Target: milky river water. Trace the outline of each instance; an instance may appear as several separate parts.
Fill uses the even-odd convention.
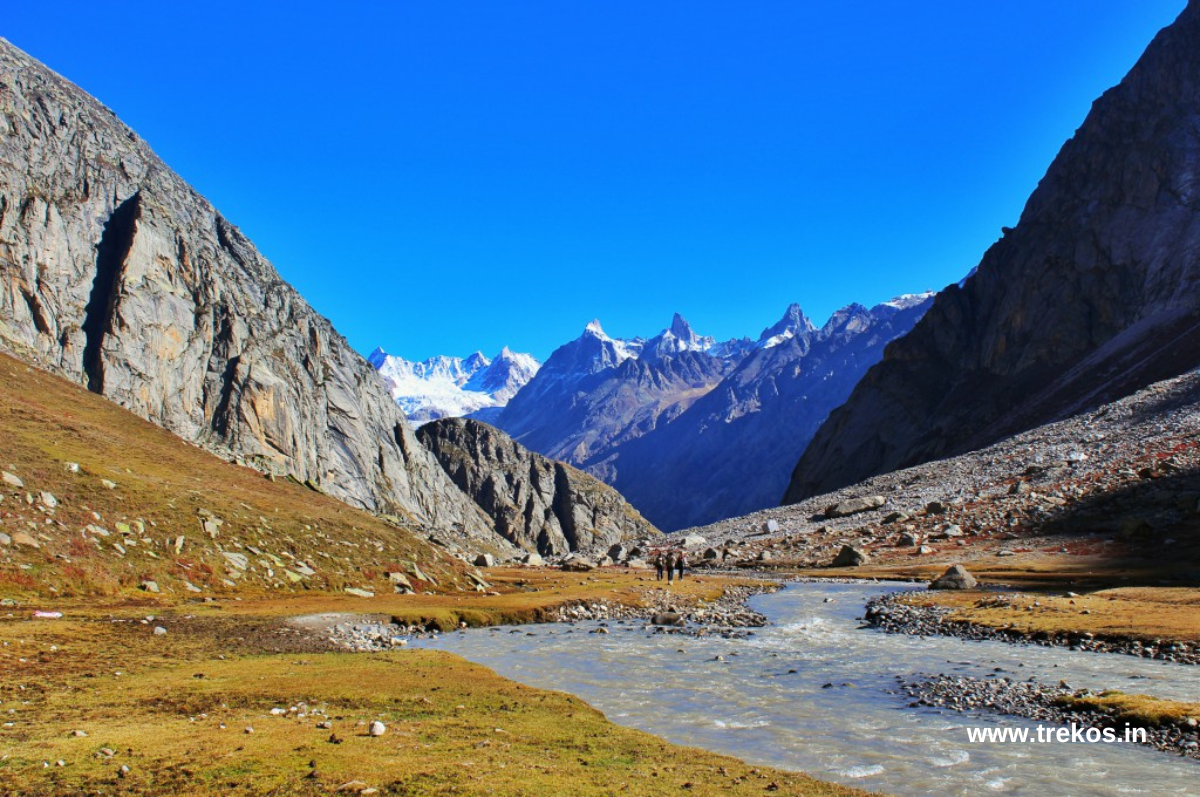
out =
[[[772,622],[746,641],[648,632],[642,624],[609,624],[610,634],[588,634],[598,623],[467,630],[414,644],[452,651],[524,684],[574,693],[602,711],[614,722],[648,731],[671,741],[733,755],[746,761],[806,772],[819,778],[898,795],[1200,795],[1200,762],[1125,743],[970,743],[967,727],[1006,726],[1036,728],[1037,723],[1016,718],[909,707],[910,699],[897,690],[896,676],[935,673],[1069,682],[1074,688],[1113,689],[1200,702],[1200,667],[1173,665],[1126,656],[943,638],[918,638],[858,628],[868,597],[908,587],[876,584],[793,584],[774,594],[754,597],[749,604]]]

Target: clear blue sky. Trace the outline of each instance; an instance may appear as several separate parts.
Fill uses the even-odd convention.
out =
[[[940,288],[961,278],[1018,213],[1052,158],[1101,92],[1120,80],[1155,34],[1184,8],[1184,0],[1014,0],[1010,2],[703,2],[699,0],[571,2],[148,3],[10,2],[0,21],[0,34],[107,103],[259,246],[281,272],[365,354],[376,345],[410,358],[513,347],[543,357],[597,316],[614,336],[654,335],[678,309],[701,332],[723,338],[760,332],[796,300],[819,322],[848,302],[875,303],[898,293]]]

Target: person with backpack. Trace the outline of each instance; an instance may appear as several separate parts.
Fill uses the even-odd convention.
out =
[[[676,566],[679,580],[683,579],[686,562],[685,552],[681,550],[678,553],[676,560]]]
[[[661,550],[655,554],[653,562],[656,570],[656,580],[661,581],[664,574],[664,556]]]
[[[666,551],[664,564],[667,576],[668,584],[672,583],[674,575],[675,563],[675,556],[673,551]]]

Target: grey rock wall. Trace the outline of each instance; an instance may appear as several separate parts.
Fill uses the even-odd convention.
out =
[[[491,522],[450,481],[413,434],[367,362],[286,283],[237,228],[159,160],[143,141],[100,102],[0,39],[0,346],[77,382],[190,441],[266,471],[294,475],[355,506],[406,516],[448,535],[485,541],[491,537]]]

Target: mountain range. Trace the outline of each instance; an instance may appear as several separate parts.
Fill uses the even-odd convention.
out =
[[[885,344],[908,331],[929,305],[932,293],[905,295],[870,309],[850,304],[818,328],[795,303],[757,337],[721,341],[698,334],[678,312],[667,327],[651,338],[612,339],[594,319],[578,338],[558,348],[505,406],[470,416],[489,421],[532,450],[576,466],[617,487],[650,521],[667,530],[713,521],[778,503],[797,457],[831,409],[841,404],[862,374],[879,359]]]

